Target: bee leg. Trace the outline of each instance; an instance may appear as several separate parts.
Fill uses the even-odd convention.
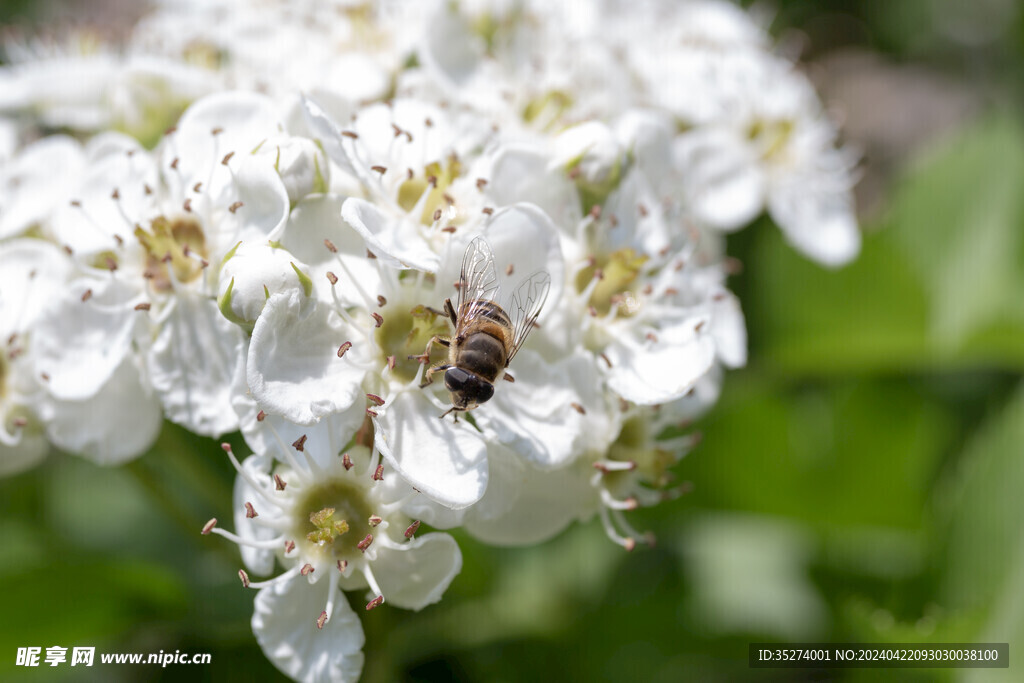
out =
[[[443,372],[453,366],[449,364],[441,364],[443,365],[434,366],[427,370],[424,382],[419,385],[419,388],[424,388],[433,382],[432,374],[439,372]]]
[[[432,345],[436,342],[446,347],[450,346],[450,340],[436,335],[430,339],[427,344],[424,353],[419,355],[409,355],[407,359],[414,359],[423,364],[429,363],[430,354]]]
[[[453,407],[449,409],[439,416],[441,420],[449,414],[456,410],[454,406]],[[458,420],[458,414],[459,413],[455,412],[454,419],[455,422],[459,421]]]
[[[450,319],[453,325],[457,326],[457,315],[449,297],[445,301],[444,309],[446,313]]]

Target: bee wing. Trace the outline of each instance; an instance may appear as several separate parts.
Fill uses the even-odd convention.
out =
[[[496,301],[499,285],[492,249],[483,237],[476,237],[468,245],[464,255],[459,283],[456,336],[460,336],[464,330],[474,319],[482,309],[476,302]],[[470,306],[463,306],[468,301]]]
[[[533,328],[550,289],[551,279],[549,273],[542,271],[538,271],[523,281],[516,289],[509,301],[509,312],[513,331],[511,351],[508,356],[507,362],[511,362],[529,333]]]

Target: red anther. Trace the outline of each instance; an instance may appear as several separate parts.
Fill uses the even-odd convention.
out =
[[[344,453],[342,463],[346,470],[351,470],[354,465],[348,453]]]
[[[202,182],[200,181],[195,184],[192,189],[194,193],[199,193],[201,192]]]
[[[40,373],[40,377],[43,381],[47,382],[50,380],[50,376],[48,373],[42,372],[44,373]]]
[[[281,491],[285,490],[287,484],[278,474],[274,474],[273,477],[275,484],[275,489]]]
[[[340,358],[342,358],[348,350],[352,347],[352,344],[349,340],[340,345],[336,355]]]
[[[326,274],[326,276],[332,286],[337,284],[338,280],[337,276],[333,272],[329,271]]]
[[[481,178],[477,178],[475,182],[476,186],[478,190],[482,190],[488,183],[487,179]]]
[[[491,207],[486,207],[482,209],[482,213],[486,214],[487,215],[493,215],[494,211],[495,210]]]
[[[342,136],[347,137],[351,139],[358,139],[358,134],[352,131],[342,131],[341,134]]]
[[[453,225],[449,225],[444,228],[442,228],[442,232],[449,233],[453,233],[457,231],[457,227]]]
[[[601,205],[596,204],[590,209],[589,215],[596,220],[600,218],[602,210]]]
[[[627,510],[635,510],[638,506],[638,502],[636,498],[631,496],[627,498],[623,501],[625,505]]]
[[[258,514],[255,510],[251,502],[245,502],[244,504],[246,511],[246,517],[250,519],[258,516]]]
[[[591,317],[596,317],[598,316],[598,312],[595,307],[591,306],[588,307],[588,312]]]
[[[149,311],[151,308],[151,304],[147,302],[137,304],[134,308],[134,310],[141,311]]]
[[[372,168],[370,169],[382,175],[386,173],[387,169],[385,166],[375,165],[370,167]]]
[[[404,534],[407,539],[411,539],[415,534],[420,526],[421,522],[418,520],[414,520],[407,528],[404,533]]]
[[[664,292],[665,297],[666,296],[673,296],[678,295],[679,291],[677,288],[673,287],[668,287]]]
[[[227,166],[230,159],[234,156],[235,152],[233,151],[228,153],[222,158],[221,163],[223,165]]]
[[[700,332],[705,326],[705,322],[706,321],[702,320],[696,324],[694,328],[696,332]]]
[[[179,160],[179,158],[175,157],[170,164],[170,168],[176,170],[178,166]]]
[[[236,213],[238,209],[245,205],[240,201],[234,201],[228,208],[232,214]]]
[[[428,184],[432,187],[435,188],[437,187],[438,180],[436,176],[432,175],[430,175],[427,179]]]
[[[401,128],[396,125],[397,124],[392,123],[391,126],[394,132],[394,137],[398,137],[402,135],[403,131]]]
[[[383,464],[379,464],[376,469],[372,477],[373,480],[377,481],[381,481],[383,478]]]
[[[387,365],[389,369],[394,370],[396,366],[396,357],[393,355],[387,357]]]
[[[337,253],[338,250],[331,240],[324,238],[323,242],[326,248],[332,253]]]
[[[304,445],[307,439],[307,435],[303,434],[295,441],[291,444],[293,448],[300,452],[304,451]]]
[[[376,312],[372,312],[371,315],[374,319],[376,328],[380,328],[384,321],[382,316]]]
[[[372,544],[373,540],[372,534],[367,534],[365,538],[357,544],[357,548],[364,553],[368,547]]]
[[[315,569],[310,563],[306,563],[300,570],[300,574],[303,576],[307,576],[315,571]]]
[[[571,402],[570,405],[575,411],[581,415],[585,415],[586,411],[584,407],[580,404],[576,402]]]
[[[243,569],[238,569],[238,575],[244,588],[248,588],[250,583],[249,578],[247,574]]]
[[[385,306],[387,303],[387,299],[382,295],[378,295],[377,298],[378,306],[381,307]]]
[[[367,611],[371,610],[379,606],[384,601],[384,597],[381,595],[375,598],[366,604],[366,609]]]
[[[721,292],[718,292],[712,296],[712,300],[717,302],[720,301],[724,300],[726,298],[726,294]]]
[[[385,400],[379,396],[371,393],[366,393],[367,399],[374,403],[378,406],[384,406]]]
[[[371,409],[367,408],[365,412],[366,415],[370,417],[377,417],[378,413],[375,411]]]
[[[316,621],[317,628],[321,631],[326,622],[327,622],[328,618],[326,610],[323,610],[319,616]]]
[[[372,253],[368,248],[366,252],[366,257],[369,259],[377,259],[376,255]]]
[[[514,272],[514,265],[511,263],[507,265],[506,271],[506,275],[511,276]]]
[[[170,135],[176,132],[177,128],[176,126],[171,126],[164,131],[164,135]]]
[[[626,538],[623,544],[623,546],[627,552],[631,552],[635,549],[636,545],[635,539],[631,538]]]
[[[643,295],[648,296],[650,296],[653,292],[653,286],[649,283],[643,287],[641,291]]]
[[[653,343],[657,343],[658,341],[658,337],[652,332],[647,332],[645,336],[645,338]]]
[[[347,560],[338,560],[336,565],[339,572],[344,572],[346,569],[348,564]]]
[[[371,515],[368,520],[369,525],[372,527],[376,527],[380,525],[383,520],[380,516],[375,515]]]
[[[232,448],[230,444],[226,442],[222,442],[221,445],[222,450],[226,452],[230,453],[232,452]]]
[[[604,276],[603,269],[599,268],[596,268],[593,277],[600,281],[604,279]]]
[[[93,293],[91,289],[87,289],[81,296],[81,301],[84,302],[88,301],[91,297],[92,297]]]
[[[292,540],[287,540],[284,546],[286,555],[290,553],[294,550],[295,546],[295,542]]]
[[[442,217],[443,213],[440,209],[436,209],[433,215],[433,221],[436,222]]]
[[[211,518],[202,528],[201,535],[206,535],[210,534],[217,524],[217,518]]]
[[[256,418],[258,422],[260,422],[264,421],[266,417],[266,413],[262,410],[260,410],[257,415]]]

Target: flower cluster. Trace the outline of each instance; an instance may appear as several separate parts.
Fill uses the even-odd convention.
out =
[[[462,566],[458,546],[443,530],[462,527],[485,544],[532,544],[553,537],[575,520],[599,517],[610,539],[627,549],[649,540],[623,513],[679,494],[670,469],[697,441],[686,425],[716,401],[723,370],[746,363],[746,336],[739,300],[724,285],[733,263],[724,253],[724,235],[767,211],[794,247],[827,266],[847,262],[860,247],[850,196],[854,158],[835,144],[836,132],[805,78],[773,50],[766,32],[739,8],[721,1],[569,3],[497,0],[371,4],[254,2],[172,3],[143,19],[120,48],[84,54],[13,42],[0,79],[4,167],[0,183],[0,473],[27,468],[46,454],[47,443],[110,465],[138,456],[154,442],[163,418],[210,437],[240,430],[254,454],[241,462],[227,449],[238,473],[233,534],[211,522],[204,528],[241,546],[243,585],[258,589],[252,627],[268,659],[295,680],[355,680],[362,670],[362,626],[340,591],[368,591],[366,610],[387,604],[415,610],[437,601]],[[442,364],[480,375],[483,360],[462,348],[472,332],[502,347],[479,409],[451,412],[457,374],[429,383]],[[486,331],[455,328],[476,296],[500,306]],[[475,289],[467,266],[485,270],[486,285]]]

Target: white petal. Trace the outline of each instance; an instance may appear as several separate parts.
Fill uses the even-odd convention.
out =
[[[439,256],[432,251],[422,236],[419,228],[412,220],[405,216],[396,216],[390,217],[368,201],[357,198],[347,198],[342,207],[342,218],[362,236],[368,249],[386,264],[399,268],[413,268],[430,272],[436,272],[439,262]]]
[[[33,467],[44,459],[47,454],[49,446],[45,438],[38,434],[23,434],[16,444],[6,444],[4,439],[0,439],[0,477],[13,475]]]
[[[588,444],[588,432],[599,431],[599,425],[591,424],[594,420],[608,423],[607,412],[600,409],[601,392],[600,377],[591,359],[582,353],[556,363],[547,363],[538,354],[523,350],[516,358],[511,369],[516,379],[514,383],[500,381],[492,400],[475,412],[476,420],[485,430],[493,432],[497,441],[543,470],[562,467],[579,455]],[[577,366],[577,372],[570,374],[570,365]],[[582,415],[574,405],[585,411]]]
[[[299,202],[292,212],[281,240],[282,245],[310,267],[309,274],[314,283],[314,289],[325,302],[332,302],[327,272],[333,272],[340,280],[333,289],[344,304],[368,307],[377,303],[364,301],[356,285],[373,297],[380,291],[380,277],[375,266],[366,254],[366,244],[360,235],[341,218],[341,208],[345,198],[339,195],[328,194],[308,197]],[[324,239],[329,239],[338,251],[334,254],[325,247]]]
[[[581,461],[560,470],[543,471],[524,463],[517,463],[514,458],[492,460],[493,475],[487,493],[465,522],[465,528],[474,537],[491,545],[532,545],[554,537],[575,520],[588,518],[597,508],[599,501],[595,490],[588,482],[593,471]],[[492,495],[514,499],[512,504],[504,507],[493,505],[489,499]],[[491,487],[496,487],[496,491],[492,494]]]
[[[279,532],[266,526],[262,526],[246,516],[245,502],[250,502],[259,511],[264,500],[263,496],[249,485],[245,478],[237,476],[234,484],[233,511],[235,531],[241,538],[251,541],[264,541],[274,538]],[[239,544],[239,549],[244,563],[251,572],[259,576],[267,576],[273,571],[276,553],[272,550]],[[261,455],[253,455],[242,462],[242,466],[251,478],[259,480],[269,476],[272,459]]]
[[[327,602],[328,580],[311,586],[304,580],[299,578],[259,590],[255,600],[251,627],[265,655],[278,669],[294,680],[306,683],[344,683],[357,681],[361,673],[364,661],[362,650],[365,638],[360,622],[343,595],[337,596],[333,613],[321,630],[317,628],[317,620]]]
[[[247,380],[253,396],[264,410],[301,424],[311,424],[323,416],[348,408],[360,393],[360,386],[366,370],[365,361],[371,351],[366,340],[344,324],[334,311],[296,293],[272,294],[254,328],[248,355]],[[345,341],[354,345],[339,359],[336,352]]]
[[[690,198],[692,210],[698,218],[719,229],[730,230],[741,228],[755,218],[763,208],[766,189],[764,175],[752,151],[729,133],[696,131],[680,139],[676,147],[677,162],[686,181],[686,192]]]
[[[266,164],[265,160],[249,157],[242,162],[233,178],[237,199],[242,204],[233,212],[229,211],[222,216],[221,226],[206,226],[215,241],[215,249],[224,252],[240,240],[276,239],[287,220],[290,208],[290,202],[284,182],[272,166]]]
[[[709,335],[695,333],[695,321],[681,321],[658,330],[656,342],[634,335],[634,330],[624,331],[604,351],[611,363],[611,368],[607,370],[609,387],[626,399],[642,405],[663,403],[683,396],[712,366],[715,356],[715,343]]]
[[[99,465],[108,466],[119,465],[141,455],[152,446],[160,432],[163,420],[160,402],[142,385],[139,373],[130,357],[125,359],[110,378],[93,397],[77,401],[55,401],[52,407],[53,414],[47,425],[47,434],[50,440],[61,449],[81,455]]]
[[[712,311],[710,327],[710,333],[714,339],[718,359],[727,366],[732,368],[743,367],[747,360],[747,338],[744,318],[739,301],[732,293],[722,289],[712,299]]]
[[[430,533],[402,545],[400,549],[381,547],[371,568],[387,603],[406,609],[419,610],[428,605],[438,602],[453,579],[460,572],[462,565],[461,553],[454,539],[446,533]]]
[[[131,352],[131,346],[137,331],[145,326],[144,314],[134,310],[134,304],[142,300],[138,290],[126,281],[95,278],[82,278],[68,284],[59,303],[38,320],[33,339],[36,352],[36,370],[49,376],[48,389],[53,396],[67,400],[81,400],[94,396]],[[92,294],[83,302],[82,295],[91,290]]]
[[[843,265],[856,257],[860,250],[861,238],[849,190],[845,187],[829,188],[827,181],[812,177],[808,174],[800,174],[805,182],[797,182],[793,179],[772,189],[769,199],[769,211],[791,244],[811,258],[827,266],[836,267]]]
[[[415,488],[441,504],[454,509],[466,508],[481,498],[487,486],[487,464],[485,443],[481,435],[464,420],[454,423],[451,416],[439,420],[439,411],[418,388],[401,392],[387,402],[377,422],[380,428],[376,432],[376,446],[392,466]]]
[[[198,434],[215,437],[238,429],[238,419],[231,405],[232,381],[238,365],[244,362],[244,335],[239,328],[225,319],[220,313],[214,301],[186,292],[180,292],[173,302],[174,309],[164,322],[147,357],[148,369],[152,384],[164,408],[166,417]]]
[[[485,193],[499,205],[508,205],[518,202],[530,202],[537,205],[565,232],[573,230],[580,219],[580,200],[575,187],[562,172],[548,171],[548,156],[545,151],[526,146],[508,145],[499,148],[490,163],[492,167],[485,173],[489,183],[485,188]]]
[[[0,213],[0,239],[15,236],[44,221],[56,209],[69,201],[67,194],[70,188],[76,185],[85,161],[81,145],[69,136],[57,135],[44,138],[28,146],[13,160],[8,163],[0,176],[3,209]]]
[[[0,249],[0,332],[5,340],[13,332],[23,333],[33,329],[38,318],[59,299],[66,288],[73,266],[71,261],[63,251],[53,244],[37,239],[16,239],[3,243]]]

